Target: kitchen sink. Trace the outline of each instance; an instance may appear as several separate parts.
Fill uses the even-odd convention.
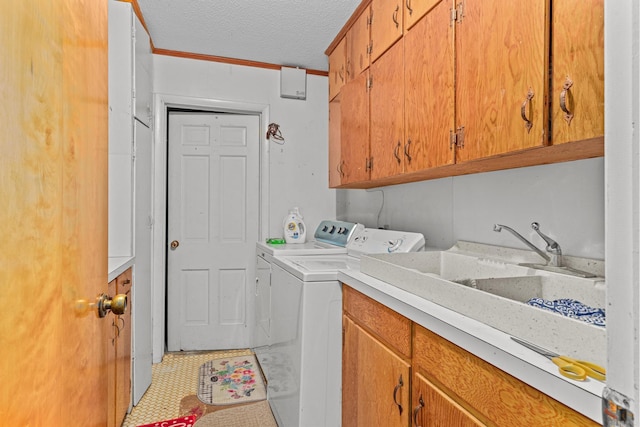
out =
[[[401,254],[379,254],[362,256],[360,270],[364,273],[509,334],[563,354],[593,361],[602,365],[606,365],[606,328],[525,304],[532,298],[551,300],[566,298],[574,299],[591,307],[604,308],[606,293],[604,277],[597,274],[592,279],[544,270],[521,264],[535,265],[537,255],[532,252],[467,242],[458,242],[454,247],[446,251],[431,251]],[[596,274],[604,270],[602,261],[586,260],[576,260],[581,269],[592,268]]]

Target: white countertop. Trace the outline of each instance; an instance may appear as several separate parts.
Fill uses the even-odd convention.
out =
[[[338,275],[338,280],[379,302],[428,329],[560,402],[597,422],[602,423],[601,398],[605,383],[589,378],[585,381],[574,381],[560,375],[557,366],[546,358],[514,342],[508,334],[382,281],[355,270],[342,270]]]
[[[108,257],[108,282],[110,282],[116,278],[134,264],[135,257]]]

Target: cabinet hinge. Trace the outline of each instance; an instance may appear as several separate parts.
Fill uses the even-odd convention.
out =
[[[454,22],[461,23],[464,16],[464,2],[461,2],[457,4],[455,8],[450,9],[451,14],[450,15],[450,25],[452,26]]]
[[[373,41],[371,40],[366,49],[366,53],[371,56],[372,52]]]
[[[454,131],[450,129],[449,148],[452,149],[454,145],[455,146],[459,148],[463,148],[464,146],[464,126],[462,126],[457,128],[455,132]]]
[[[372,26],[373,18],[373,10],[371,10],[369,16],[367,18],[367,27],[371,27]]]
[[[369,172],[372,170],[373,166],[373,157],[371,157],[365,159],[365,171]]]
[[[373,78],[371,75],[366,81],[366,88],[368,92],[372,87],[373,85]]]

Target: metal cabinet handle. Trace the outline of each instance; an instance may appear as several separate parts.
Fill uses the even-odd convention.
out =
[[[401,146],[401,144],[399,140],[398,143],[394,150],[394,156],[399,164],[401,163],[401,159],[399,155],[399,151]]]
[[[534,94],[531,88],[530,88],[527,94],[526,98],[522,104],[521,109],[521,116],[524,121],[525,121],[525,126],[527,130],[529,133],[532,127],[533,126],[531,121],[530,118],[528,118],[526,113],[527,105],[530,105]]]
[[[417,420],[417,416],[420,411],[425,405],[422,395],[421,393],[418,401],[418,405],[414,408],[413,413],[413,423],[416,427],[420,427],[418,424]]]
[[[344,82],[344,79],[345,67],[346,66],[342,65],[340,71],[339,69],[338,76],[339,76],[341,81]]]
[[[568,76],[563,86],[563,89],[560,94],[560,107],[564,113],[564,118],[569,126],[574,116],[574,115],[567,107],[567,94],[571,95],[570,94],[569,89],[573,86],[573,82]]]
[[[409,163],[411,162],[412,158],[409,152],[411,143],[411,139],[409,138],[406,143],[404,149],[404,153]]]
[[[396,8],[393,14],[393,18],[392,16],[393,21],[397,29],[399,27],[399,23],[397,17],[398,19],[399,6],[396,6]]]
[[[409,12],[410,17],[411,16],[413,11],[413,9],[411,7],[411,0],[406,0],[406,7]]]
[[[344,171],[343,170],[344,161],[342,161],[338,164],[337,168],[338,174],[339,172],[340,177],[344,177],[345,175]]]
[[[396,385],[394,389],[393,396],[394,403],[398,406],[400,416],[401,414],[402,416],[403,408],[401,404],[397,402],[397,393],[400,388],[403,387],[404,383],[403,384],[402,373],[399,378],[398,384]]]

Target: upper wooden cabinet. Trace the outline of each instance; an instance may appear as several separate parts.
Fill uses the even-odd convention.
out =
[[[346,82],[346,77],[347,73],[346,66],[346,57],[347,41],[344,37],[329,56],[329,99],[332,100],[340,91],[342,87]]]
[[[341,185],[347,184],[365,182],[370,179],[370,170],[369,101],[368,82],[369,72],[365,71],[344,86],[341,92],[340,147],[341,156],[340,169],[342,174]]]
[[[548,42],[549,0],[538,0],[523,2],[496,0],[465,0],[457,11],[456,40],[456,128],[459,138],[456,161],[463,162],[547,144],[548,138],[546,133],[548,112],[546,97],[549,59],[546,48]]]
[[[583,1],[577,6],[575,0],[554,0],[553,5],[552,25],[553,31],[551,56],[553,61],[553,83],[550,95],[552,122],[552,141],[554,145],[604,135],[604,0]]]
[[[360,6],[343,33],[349,53],[358,44],[359,24],[366,28],[366,12],[370,9],[372,52],[367,63],[365,54],[347,53],[348,78],[352,83],[368,69],[371,79],[369,96],[359,95],[362,86],[341,101],[341,152],[344,175],[337,186],[345,188],[367,188],[451,176],[604,156],[604,83],[603,0],[589,0],[588,6],[576,0],[550,1],[511,2],[504,0],[372,0]],[[356,164],[353,154],[355,140],[361,147]],[[342,48],[338,44],[329,54],[333,55]]]
[[[349,81],[355,78],[366,69],[370,66],[371,35],[370,30],[371,8],[367,6],[346,34],[347,44],[347,80]]]
[[[403,44],[401,39],[384,55],[370,67],[370,126],[371,158],[371,179],[397,175],[404,171],[405,157],[404,118],[404,103]]]
[[[403,13],[402,0],[371,0],[371,37],[372,41],[371,54],[371,62],[373,63],[377,59],[402,36],[403,30]]]
[[[340,102],[341,96],[339,93],[329,104],[329,187],[334,188],[341,185],[343,172],[342,171],[341,142],[340,132],[341,130],[341,104]]]
[[[404,0],[404,27],[405,33],[414,25],[428,12],[434,7],[439,4],[443,0]]]
[[[405,173],[452,164],[455,156],[455,146],[450,143],[450,133],[454,128],[454,101],[455,97],[454,86],[455,81],[453,44],[454,28],[450,23],[449,18],[452,5],[451,0],[429,1],[432,6],[424,17],[404,35],[404,77],[405,127]],[[427,3],[413,0],[414,4]]]

